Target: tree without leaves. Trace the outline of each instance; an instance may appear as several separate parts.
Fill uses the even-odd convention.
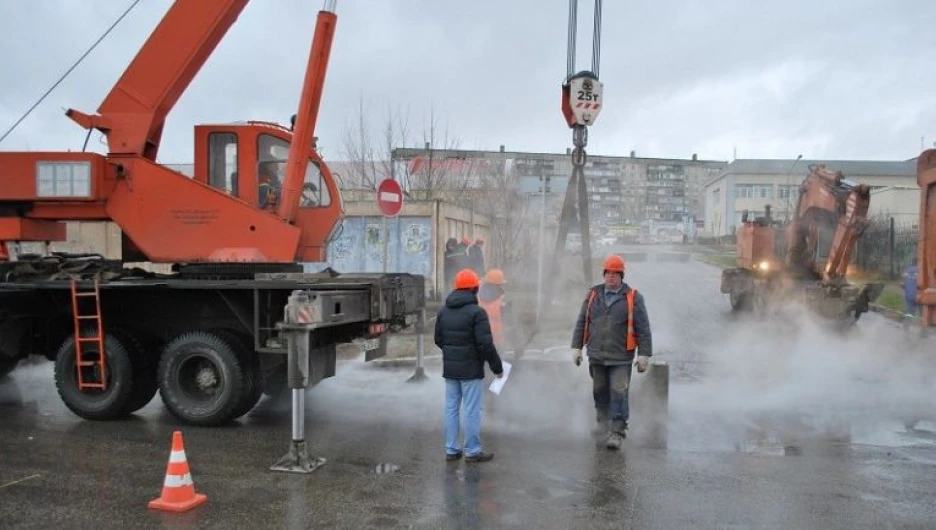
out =
[[[408,115],[388,108],[381,138],[377,141],[372,133],[363,97],[361,97],[357,115],[352,124],[346,125],[342,140],[343,154],[345,162],[342,166],[339,185],[342,190],[374,190],[381,181],[394,175],[391,157],[394,146],[406,146],[409,142],[410,131]]]

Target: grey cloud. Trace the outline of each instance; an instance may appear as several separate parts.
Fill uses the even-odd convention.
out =
[[[590,133],[590,153],[625,154],[633,149],[646,156],[730,158],[733,145],[743,157],[910,158],[918,153],[921,134],[936,141],[936,102],[933,97],[936,7],[928,0],[897,0],[887,3],[868,0],[787,1],[779,2],[661,0],[654,2],[605,2],[601,73],[607,107]],[[363,96],[378,124],[388,107],[409,110],[416,129],[431,105],[465,147],[560,151],[572,143],[559,111],[559,84],[565,73],[566,0],[480,0],[473,2],[418,0],[342,0],[318,132],[327,157],[339,157],[342,131]],[[285,122],[296,106],[319,2],[304,0],[252,1],[169,117],[160,157],[166,163],[191,160],[192,124],[253,118]],[[107,0],[38,0],[31,2],[0,0],[1,72],[0,128],[5,129],[120,13],[126,4]],[[84,132],[61,115],[64,107],[93,111],[170,4],[170,0],[147,0],[141,4],[48,100],[0,148],[79,149]],[[591,38],[590,2],[581,1],[578,66],[588,66]]]

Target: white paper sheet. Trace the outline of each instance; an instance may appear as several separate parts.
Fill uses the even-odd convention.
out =
[[[504,387],[511,372],[512,366],[509,362],[502,361],[503,371],[502,377],[494,379],[489,388],[490,391],[498,395],[500,394]]]

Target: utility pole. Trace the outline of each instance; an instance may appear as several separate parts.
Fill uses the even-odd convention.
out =
[[[785,210],[785,223],[789,223],[791,217],[792,199],[791,180],[793,172],[796,166],[801,159],[803,155],[799,154],[787,174]]]

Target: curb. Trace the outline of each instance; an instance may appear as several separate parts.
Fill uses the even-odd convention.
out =
[[[411,357],[381,358],[366,363],[366,364],[383,368],[384,367],[404,367],[416,365],[417,357],[413,356]],[[441,354],[436,354],[432,355],[424,355],[423,360],[424,364],[431,362],[437,362],[442,360]]]

